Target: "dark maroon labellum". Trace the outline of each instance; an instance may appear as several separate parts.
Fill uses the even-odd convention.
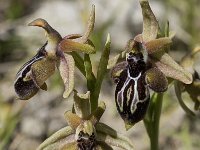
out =
[[[41,47],[35,56],[30,60],[23,65],[16,75],[16,79],[14,85],[15,91],[20,99],[22,100],[26,100],[30,98],[38,92],[39,88],[34,82],[33,79],[30,78],[29,80],[24,80],[28,73],[30,73],[32,64],[39,60],[40,60],[45,57],[46,54],[45,47],[47,44],[46,42],[45,45]]]
[[[146,64],[143,57],[143,54],[140,52],[137,53],[129,52],[127,58],[126,57],[127,65],[123,71],[121,72],[118,80],[116,89],[115,94],[115,99],[117,107],[117,109],[124,121],[129,124],[134,124],[143,119],[144,116],[147,110],[149,104],[150,96],[148,87],[145,82],[145,78]]]

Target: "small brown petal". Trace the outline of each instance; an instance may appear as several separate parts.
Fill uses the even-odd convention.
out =
[[[150,88],[156,92],[162,92],[166,91],[168,87],[168,83],[167,79],[163,73],[158,69],[155,67],[153,68],[152,68],[146,71],[146,82],[149,86]]]
[[[81,123],[82,120],[81,119],[78,115],[75,114],[70,111],[67,111],[67,113],[66,111],[64,115],[67,122],[70,127],[75,130]]]
[[[172,40],[171,39],[167,37],[162,37],[164,38],[154,39],[145,43],[144,42],[144,47],[147,51],[149,55],[150,54],[160,51],[164,50],[163,48],[170,45],[172,42]]]

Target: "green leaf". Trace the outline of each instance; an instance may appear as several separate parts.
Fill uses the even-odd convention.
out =
[[[108,33],[107,38],[107,39],[104,50],[102,53],[98,68],[96,81],[95,88],[94,92],[92,93],[91,94],[91,100],[92,112],[97,108],[98,104],[98,100],[101,87],[103,79],[107,71],[108,59],[109,61],[110,47],[111,42],[110,40],[110,36]]]
[[[74,59],[76,67],[77,67],[84,76],[86,76],[85,68],[84,63],[84,61],[80,55],[76,52],[71,52],[71,54]]]
[[[87,69],[89,68],[85,68],[84,63],[84,61],[80,55],[76,52],[71,52],[71,54],[74,59],[76,67],[77,67],[82,74],[86,77],[86,69]],[[94,78],[94,80],[96,80],[94,75],[93,72],[91,72],[92,76],[91,74],[92,78]]]

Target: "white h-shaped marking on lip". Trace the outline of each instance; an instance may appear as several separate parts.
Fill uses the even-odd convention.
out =
[[[137,107],[135,104],[137,103],[139,99],[138,95],[137,86],[137,82],[138,80],[141,76],[141,71],[138,76],[134,78],[130,76],[130,73],[128,68],[128,72],[126,73],[128,73],[128,77],[132,79],[132,81],[133,79],[135,84],[134,85],[134,95],[131,105],[130,109],[131,107],[131,113],[133,113]],[[134,105],[135,105],[134,109],[132,109]]]
[[[137,81],[140,77],[141,75],[141,71],[140,74],[136,77],[134,78],[130,76],[129,69],[127,69],[127,72],[128,76],[122,88],[118,94],[117,95],[118,98],[120,93],[121,95],[120,94],[121,98],[121,103],[120,105],[118,100],[117,102],[120,107],[119,107],[121,112],[122,110],[123,112],[123,103],[124,99],[123,97],[124,91],[127,85],[128,83],[129,85],[130,80],[134,80],[134,84],[135,82],[134,87],[134,95],[133,100],[131,104],[131,108],[132,108],[134,104],[138,101],[139,98],[138,97],[137,85]],[[135,109],[130,112],[133,113],[135,111],[136,107],[135,108]]]
[[[130,76],[129,69],[128,72],[128,76],[132,79],[133,79],[135,83],[134,86],[134,96],[133,100],[131,104],[131,108],[134,106],[135,105],[135,109],[134,107],[134,109],[131,109],[131,112],[131,113],[135,113],[133,112],[137,109],[137,105],[136,106],[135,103],[136,104],[139,102],[139,99],[137,88],[137,83],[139,82],[137,82],[140,77],[141,77],[141,71],[140,74],[136,77],[134,78]],[[147,100],[148,98],[149,92],[148,88],[145,87],[146,90],[145,91],[146,96],[145,99],[141,100],[140,101],[141,102],[143,102]]]

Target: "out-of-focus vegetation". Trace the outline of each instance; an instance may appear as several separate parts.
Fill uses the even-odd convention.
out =
[[[91,3],[87,0],[82,1],[62,0],[55,1],[51,0],[36,1],[28,0],[0,0],[0,94],[0,149],[5,149],[12,150],[16,149],[25,150],[29,144],[32,144],[34,149],[47,137],[55,131],[65,125],[62,114],[63,114],[69,101],[61,101],[62,89],[59,76],[55,76],[51,78],[50,88],[52,88],[52,94],[41,93],[37,98],[31,100],[30,104],[26,104],[23,108],[24,103],[15,99],[13,84],[16,72],[24,61],[28,59],[30,55],[34,53],[35,44],[42,43],[40,36],[34,34],[35,30],[29,31],[29,35],[26,34],[26,25],[28,21],[35,19],[35,17],[47,17],[48,21],[56,24],[58,29],[65,31],[62,35],[67,35],[71,30],[80,32],[73,28],[78,26],[83,27],[88,10]],[[93,0],[96,7],[96,16],[95,31],[92,36],[92,40],[99,52],[102,48],[107,32],[111,33],[112,48],[111,53],[115,53],[123,49],[127,40],[133,37],[141,31],[141,20],[139,5],[133,0],[118,0],[114,2],[105,0]],[[164,26],[169,19],[170,30],[176,33],[172,48],[170,55],[179,61],[186,54],[192,51],[193,48],[200,44],[200,0],[183,0],[179,1],[171,0],[150,0],[151,5],[158,19],[162,21],[160,25]],[[191,117],[185,114],[180,107],[174,93],[173,89],[169,87],[169,91],[164,97],[164,106],[161,119],[160,139],[161,149],[177,149],[198,150],[200,146],[200,130],[199,126],[200,120],[200,114],[198,111],[196,117]],[[106,99],[107,107],[111,109],[103,120],[118,130],[125,133],[115,108],[112,82],[108,76],[103,86],[102,90],[104,94],[100,96]],[[136,149],[148,149],[149,145],[140,143],[149,143],[142,123],[134,128],[126,134],[133,139]],[[188,95],[184,92],[183,96],[188,107],[193,108],[193,104]],[[82,76],[77,72],[76,77],[80,83],[76,83],[79,89],[84,91],[81,86]],[[200,72],[199,63],[200,54],[195,57],[195,69]],[[26,131],[32,127],[30,123],[40,127],[35,128],[35,133]],[[99,59],[92,57],[93,62]],[[33,41],[36,36],[39,41]],[[64,27],[60,24],[65,22]],[[93,64],[95,69],[97,64]],[[65,10],[64,13],[59,11]],[[119,120],[119,124],[115,123]],[[76,20],[81,20],[82,17],[82,22]],[[69,21],[67,23],[63,20]]]

